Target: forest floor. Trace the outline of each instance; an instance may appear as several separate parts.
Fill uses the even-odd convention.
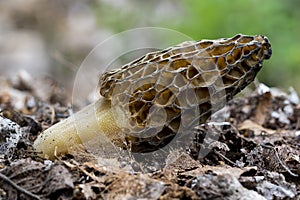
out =
[[[169,151],[141,160],[131,154],[127,160],[116,158],[109,162],[99,162],[100,158],[92,155],[84,151],[71,153],[52,161],[39,157],[32,147],[33,142],[43,130],[64,119],[73,113],[63,88],[58,87],[51,79],[33,80],[25,75],[21,75],[13,79],[0,78],[0,199],[300,199],[300,108],[299,99],[295,91],[291,90],[286,93],[275,88],[271,88],[261,85],[248,96],[238,97],[229,102],[226,107],[216,114],[210,122],[194,127],[191,139],[185,141],[184,148],[174,148]],[[214,119],[226,118],[226,122],[215,122]]]

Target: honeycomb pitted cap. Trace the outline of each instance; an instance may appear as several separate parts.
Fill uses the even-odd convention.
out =
[[[100,86],[100,94],[105,98],[111,101],[111,106],[116,108],[116,118],[121,115],[127,120],[118,123],[125,135],[125,139],[130,142],[132,152],[143,152],[152,151],[165,145],[179,132],[204,122],[210,117],[212,113],[223,107],[227,101],[253,81],[257,73],[261,67],[264,59],[269,59],[272,53],[270,42],[266,37],[261,35],[249,36],[239,34],[231,38],[225,38],[213,40],[188,41],[161,51],[151,52],[119,69],[106,72],[100,77],[99,88]]]

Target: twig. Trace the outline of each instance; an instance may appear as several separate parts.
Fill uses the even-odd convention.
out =
[[[239,167],[237,168],[242,168],[239,166],[228,158],[219,152],[220,151],[214,150],[215,153],[221,157],[234,166]]]
[[[40,200],[40,197],[23,188],[19,186],[10,179],[10,178],[5,175],[1,173],[0,174],[0,178],[8,183],[17,190],[25,194],[30,197],[35,199]]]
[[[275,153],[275,155],[277,159],[283,168],[291,175],[295,177],[298,177],[298,175],[292,172],[282,161],[279,156],[277,151],[274,147],[266,145],[261,144],[261,146],[268,148],[274,151]]]

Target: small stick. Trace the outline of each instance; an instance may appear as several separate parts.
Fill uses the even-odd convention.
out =
[[[291,175],[295,177],[298,177],[298,175],[292,172],[282,161],[279,156],[277,151],[274,147],[267,145],[260,144],[262,145],[260,146],[262,146],[269,149],[273,150],[275,153],[275,155],[281,166]]]
[[[1,173],[0,174],[0,178],[8,183],[17,190],[32,198],[39,200],[40,200],[40,197],[23,188],[19,186],[15,183],[8,177],[5,175]]]
[[[239,167],[237,168],[242,168],[228,158],[218,151],[216,150],[213,151],[222,158],[226,160],[228,162],[234,166]]]

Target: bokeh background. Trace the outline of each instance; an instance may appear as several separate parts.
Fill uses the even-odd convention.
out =
[[[204,39],[213,39],[221,37],[231,37],[238,33],[249,34],[262,34],[267,36],[272,43],[273,53],[271,60],[265,62],[264,66],[259,76],[259,80],[270,86],[274,86],[285,89],[292,85],[300,93],[300,86],[299,82],[300,74],[300,28],[299,24],[300,16],[300,0],[233,0],[229,1],[221,0],[161,0],[84,0],[53,0],[49,1],[43,0],[0,0],[0,76],[14,76],[22,69],[27,71],[34,77],[50,76],[60,83],[64,87],[71,91],[75,75],[84,59],[95,46],[109,37],[117,33],[134,28],[152,26],[174,29],[191,37],[195,40]],[[144,39],[142,35],[136,39]],[[109,48],[104,54],[110,52]]]

